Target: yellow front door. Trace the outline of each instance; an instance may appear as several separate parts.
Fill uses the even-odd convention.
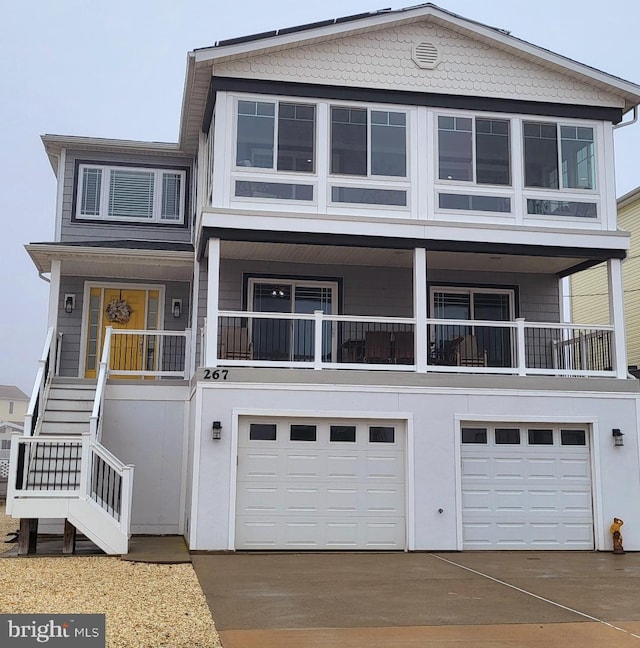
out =
[[[90,289],[89,302],[87,346],[85,376],[89,378],[96,377],[105,338],[106,328],[135,331],[154,330],[158,328],[159,303],[159,290],[107,288],[94,287]],[[156,350],[152,344],[153,338],[140,333],[112,335],[109,368],[125,371],[150,370],[154,369]],[[125,376],[132,379],[136,376]]]

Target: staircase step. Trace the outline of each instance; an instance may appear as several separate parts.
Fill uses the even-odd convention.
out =
[[[62,400],[93,401],[95,397],[95,387],[88,389],[77,389],[72,386],[59,386],[50,388],[49,399]]]
[[[89,426],[88,422],[57,422],[43,421],[41,431],[40,429],[40,434],[45,435],[49,434],[54,435],[71,435],[80,434],[83,432],[89,432]]]
[[[83,423],[88,423],[90,419],[90,411],[58,411],[54,410],[52,411],[47,407],[43,415],[43,422],[48,422]]]
[[[80,400],[74,399],[53,399],[50,397],[46,404],[46,411],[76,411],[91,412],[93,407],[93,399]]]

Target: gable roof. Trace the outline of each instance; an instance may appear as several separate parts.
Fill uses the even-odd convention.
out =
[[[280,51],[367,32],[419,22],[429,21],[546,68],[566,75],[578,81],[620,97],[625,112],[640,104],[640,86],[624,80],[527,42],[513,36],[507,31],[464,18],[430,3],[397,10],[388,9],[338,18],[216,42],[213,46],[197,49],[189,53],[183,98],[180,131],[180,148],[187,152],[195,152],[202,124],[210,81],[216,64]]]
[[[0,400],[24,401],[28,401],[29,397],[17,387],[12,385],[0,385]]]

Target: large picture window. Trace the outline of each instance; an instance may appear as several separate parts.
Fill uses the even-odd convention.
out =
[[[595,190],[595,156],[594,129],[590,127],[565,125],[539,122],[523,122],[525,170],[525,186],[553,189],[572,189]]]
[[[107,220],[125,220],[180,224],[184,222],[185,184],[186,171],[180,170],[171,170],[79,164],[78,172],[78,190],[76,206],[76,218],[83,218]]]
[[[238,100],[237,108],[236,166],[249,167],[281,171],[313,173],[315,166],[315,106],[295,103]]]
[[[509,121],[498,119],[438,116],[438,151],[439,179],[469,182],[480,184],[511,185]]]
[[[402,112],[386,111],[362,108],[331,107],[331,156],[330,173],[341,175],[407,177],[406,113]]]

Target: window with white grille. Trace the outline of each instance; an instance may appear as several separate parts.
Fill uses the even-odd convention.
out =
[[[172,170],[80,164],[76,210],[76,218],[91,219],[183,224],[184,220],[185,186],[186,171],[182,170]]]

